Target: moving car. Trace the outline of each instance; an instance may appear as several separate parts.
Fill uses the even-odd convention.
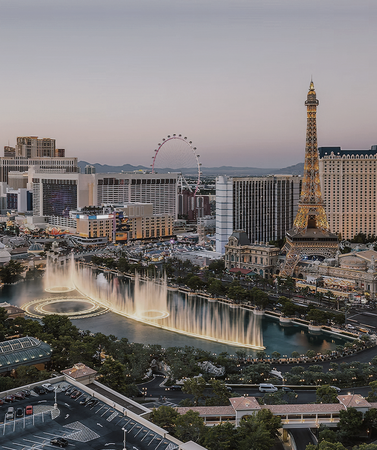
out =
[[[58,437],[50,440],[50,444],[61,447],[67,447],[68,445],[68,441],[66,439],[59,437]]]
[[[334,389],[335,389],[337,393],[340,393],[341,392],[341,388],[340,388],[336,386],[329,386]]]
[[[279,389],[272,384],[268,383],[261,383],[259,386],[259,391],[262,392],[272,393],[277,391]]]
[[[286,386],[282,386],[282,391],[287,392],[292,392],[292,389]]]
[[[178,385],[172,385],[170,388],[170,390],[175,391],[180,391],[182,390],[182,386]]]

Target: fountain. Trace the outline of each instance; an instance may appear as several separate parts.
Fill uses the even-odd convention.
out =
[[[166,280],[142,280],[137,274],[133,280],[124,277],[120,277],[108,272],[99,272],[90,266],[80,263],[75,263],[72,255],[70,261],[62,263],[48,263],[45,275],[45,290],[55,293],[64,293],[75,289],[84,297],[102,306],[105,310],[109,309],[116,313],[140,322],[190,336],[236,346],[240,346],[255,349],[264,349],[261,328],[261,317],[254,315],[252,311],[241,308],[230,308],[228,304],[221,302],[211,302],[206,299],[168,290]],[[37,301],[32,305],[37,313],[40,309],[36,305]],[[68,300],[56,298],[56,302]],[[42,310],[46,312],[44,304]]]
[[[52,293],[65,293],[76,290],[73,284],[73,269],[74,271],[73,255],[69,260],[49,257],[47,258],[46,269],[44,277],[44,287],[45,291]],[[62,284],[62,280],[64,280],[64,284]]]

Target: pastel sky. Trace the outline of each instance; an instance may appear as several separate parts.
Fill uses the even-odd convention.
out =
[[[344,149],[367,149],[377,143],[377,101],[376,97],[377,49],[377,0],[80,0],[0,0],[0,145],[14,145],[17,136],[56,137],[58,148],[66,148],[66,154],[93,163],[151,165],[154,150],[163,137],[175,133],[189,137],[197,148],[203,166],[227,165],[278,168],[302,162],[304,158],[306,118],[305,99],[312,76],[320,103],[317,117],[319,146],[340,146]]]

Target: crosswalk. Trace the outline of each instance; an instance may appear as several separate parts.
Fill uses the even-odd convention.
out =
[[[66,436],[69,438],[69,439],[84,443],[96,439],[100,437],[101,436],[80,422],[77,421],[70,424],[64,425],[65,428],[73,429],[78,431],[73,432]]]

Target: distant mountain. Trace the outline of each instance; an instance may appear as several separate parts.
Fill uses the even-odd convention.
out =
[[[280,174],[295,175],[303,175],[304,163],[297,163],[299,164],[280,169],[245,167],[222,166],[220,167],[203,167],[201,168],[203,176],[216,176],[220,175],[237,176],[259,176]],[[85,170],[85,166],[90,165],[94,166],[97,173],[109,173],[132,172],[136,170],[151,170],[150,167],[140,166],[135,166],[128,164],[121,166],[116,166],[104,165],[97,163],[89,163],[85,161],[79,161],[78,166],[83,174]],[[159,169],[159,172],[181,172],[186,175],[195,175],[196,169],[194,168],[190,169],[186,168],[176,169],[171,169],[168,168],[164,169]]]

